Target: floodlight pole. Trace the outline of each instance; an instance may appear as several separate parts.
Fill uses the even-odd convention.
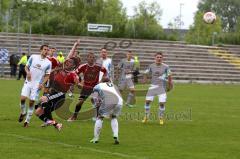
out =
[[[182,6],[185,4],[181,3],[180,4],[180,8],[179,21],[179,28],[181,31],[182,25]]]
[[[212,46],[215,45],[215,38],[217,34],[217,32],[213,32],[212,35]]]

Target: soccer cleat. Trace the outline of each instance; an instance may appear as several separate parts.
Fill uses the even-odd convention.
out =
[[[47,120],[46,122],[41,125],[41,127],[46,127],[52,125],[54,125],[56,122],[53,120]]]
[[[71,91],[68,95],[69,97],[73,98],[74,97],[72,92]]]
[[[160,125],[163,125],[164,124],[164,120],[162,119],[159,120]]]
[[[27,115],[25,114],[20,114],[18,121],[21,122],[23,121],[25,116]]]
[[[147,123],[148,122],[148,118],[147,117],[143,117],[145,118],[142,120],[142,123]]]
[[[92,117],[92,121],[94,121],[95,122],[97,118],[96,117]]]
[[[126,106],[129,108],[133,108],[135,106],[128,103],[126,103]]]
[[[94,137],[92,140],[89,141],[92,143],[98,143],[98,139]]]
[[[57,123],[54,127],[59,131],[61,131],[62,127],[62,124],[61,123]]]
[[[120,143],[117,137],[114,137],[114,144],[117,145]]]
[[[23,128],[24,127],[26,128],[29,127],[29,123],[28,122],[24,122]]]
[[[73,114],[73,116],[72,116],[66,121],[71,122],[78,120],[77,119],[77,114]]]

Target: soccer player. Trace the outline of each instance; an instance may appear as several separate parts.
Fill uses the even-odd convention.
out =
[[[39,118],[41,120],[45,122],[42,126],[54,125],[53,126],[60,131],[62,127],[62,124],[55,121],[52,117],[52,111],[53,111],[61,107],[65,101],[65,95],[66,93],[70,88],[73,84],[80,85],[79,78],[78,76],[73,70],[79,66],[80,60],[78,57],[72,57],[67,59],[66,59],[63,65],[59,65],[51,74],[50,79],[50,88],[48,94],[46,94],[40,98],[40,104],[36,106],[36,113],[35,113]]]
[[[54,57],[54,53],[56,52],[56,48],[50,48],[48,52],[48,56],[47,57],[49,61],[50,61],[52,65],[52,69],[51,72],[54,71],[54,70],[59,64],[58,60]],[[49,85],[49,79],[46,83],[46,85],[44,85],[43,93],[46,94],[44,93],[48,93]]]
[[[107,70],[103,67],[102,67],[95,63],[95,57],[94,53],[90,52],[87,56],[87,63],[85,64],[83,64],[78,67],[75,72],[79,75],[79,74],[83,74],[83,86],[82,90],[80,94],[79,101],[76,105],[74,115],[67,120],[69,121],[73,121],[77,119],[77,116],[84,102],[92,93],[93,89],[95,86],[99,81],[99,76],[100,72],[103,72],[103,76],[104,78],[107,74]]]
[[[76,52],[77,47],[80,43],[80,40],[77,40],[68,55],[67,58],[63,64],[58,63],[58,67],[57,65],[52,71],[50,75],[49,83],[49,87],[48,94],[46,94],[40,98],[40,103],[35,107],[36,109],[36,114],[39,118],[40,120],[44,121],[43,127],[44,126],[52,125],[60,131],[62,127],[62,123],[58,123],[54,120],[53,120],[51,112],[61,107],[63,104],[65,100],[65,95],[68,90],[75,84],[80,85],[79,79],[78,75],[72,70],[76,69],[80,64],[80,60],[81,61],[79,57],[77,57],[77,50]]]
[[[105,48],[101,48],[100,57],[101,58],[97,59],[96,63],[102,66],[103,67],[105,67],[107,71],[107,75],[108,77],[111,81],[114,80],[114,68],[112,63],[112,59],[108,57],[108,53],[106,49]],[[101,81],[103,74],[104,73],[100,73],[99,77],[99,81]]]
[[[19,122],[22,122],[26,114],[26,107],[25,103],[27,98],[29,99],[29,106],[26,119],[24,123],[24,127],[28,127],[32,115],[34,110],[34,102],[38,99],[39,93],[41,89],[46,83],[49,77],[51,70],[51,66],[52,68],[51,62],[46,58],[48,53],[48,46],[43,44],[40,48],[40,55],[31,55],[25,67],[25,70],[27,75],[21,93],[20,102],[21,100],[21,113],[19,118]]]
[[[100,83],[94,87],[93,91],[94,93],[96,92],[97,93],[94,99],[95,104],[98,108],[99,109],[97,119],[95,123],[94,130],[94,137],[90,142],[94,143],[98,143],[100,134],[102,128],[103,122],[103,118],[111,118],[111,124],[113,135],[114,140],[114,144],[119,144],[118,135],[118,130],[119,130],[117,117],[120,115],[122,107],[123,101],[123,100],[118,90],[114,85],[108,78],[103,77],[103,83]]]
[[[168,65],[164,64],[163,61],[163,54],[160,52],[159,52],[155,54],[155,63],[151,64],[145,72],[145,75],[143,81],[145,84],[147,80],[147,74],[150,74],[151,76],[151,85],[148,90],[146,97],[145,106],[145,116],[142,122],[145,123],[148,121],[150,113],[150,104],[153,100],[155,96],[158,96],[159,102],[159,117],[160,125],[162,125],[164,124],[164,120],[165,105],[167,97],[166,92],[167,91],[171,90],[173,88],[173,84],[172,79],[171,72]]]
[[[121,71],[121,74],[119,79],[119,83],[118,87],[119,87],[121,94],[127,85],[127,88],[128,86],[130,92],[129,93],[127,98],[126,105],[130,108],[134,106],[130,103],[135,100],[135,89],[134,84],[132,79],[133,75],[134,67],[134,59],[132,57],[132,52],[130,51],[129,50],[126,54],[126,58],[121,60],[119,64],[118,65],[118,69],[122,70]]]
[[[54,53],[56,52],[56,48],[53,48],[49,49],[49,50],[47,58],[51,61],[52,65],[52,72],[56,70],[54,69],[61,64],[57,59],[57,58],[54,57]],[[77,55],[77,47],[78,47],[80,43],[80,39],[78,39],[74,44],[66,59],[70,59],[72,57],[76,57]],[[49,79],[47,83],[48,84],[46,84],[44,89],[44,93],[47,93],[48,92],[49,84]]]

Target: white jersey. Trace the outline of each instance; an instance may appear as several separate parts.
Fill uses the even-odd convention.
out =
[[[117,88],[113,83],[109,82],[104,82],[106,83],[100,83],[95,86],[93,90],[93,92],[97,92],[98,93],[98,97],[101,99],[103,104],[106,105],[123,105],[123,100]]]
[[[29,68],[31,76],[31,81],[27,81],[27,78],[26,81],[31,83],[34,84],[39,84],[43,82],[43,77],[44,79],[45,74],[50,74],[52,65],[50,61],[46,58],[43,59],[41,56],[42,55],[31,55],[26,65]]]
[[[107,76],[110,78],[114,77],[113,76],[112,74],[113,72],[112,59],[110,58],[103,59],[101,58],[99,59],[98,59],[96,63],[100,64],[102,67],[106,68],[107,72]],[[102,71],[99,75],[99,82],[102,78],[103,74]]]

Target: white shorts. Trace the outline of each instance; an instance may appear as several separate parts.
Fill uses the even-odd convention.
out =
[[[159,101],[159,103],[165,103],[167,98],[167,97],[166,93],[158,95],[157,94]],[[153,101],[154,100],[154,96],[146,96],[146,100]]]
[[[98,114],[98,115],[103,117],[108,118],[112,115],[113,115],[118,117],[121,113],[122,107],[122,105],[111,104],[112,105],[106,105],[102,104],[99,109]]]
[[[25,81],[21,92],[21,96],[23,96],[27,97],[31,100],[36,101],[38,99],[40,91],[39,87],[38,89],[39,85],[37,84],[33,84],[30,82]]]
[[[131,78],[127,78],[125,79],[121,79],[118,86],[120,90],[124,90],[127,86],[129,89],[134,89],[134,87],[135,89],[134,84]]]

